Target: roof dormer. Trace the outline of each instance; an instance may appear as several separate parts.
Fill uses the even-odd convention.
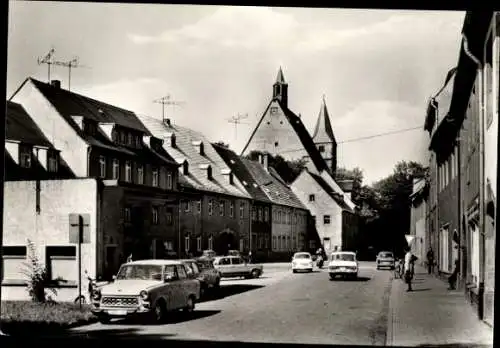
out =
[[[84,117],[79,115],[72,115],[71,117],[75,123],[76,123],[79,128],[79,129],[83,131],[84,127],[83,121],[84,119]]]
[[[222,169],[222,175],[227,176],[227,182],[231,185],[235,184],[234,183],[234,176],[231,170],[232,169]]]
[[[183,164],[182,162],[182,169],[183,175],[188,175],[189,173],[189,164],[187,160],[184,160]]]
[[[173,148],[176,148],[176,137],[175,133],[167,133],[165,137],[164,136],[164,141],[166,141],[169,146]]]
[[[212,180],[213,179],[212,170],[212,166],[209,164],[202,164],[198,167],[201,169],[205,171],[206,171],[206,176],[208,180]]]
[[[192,145],[196,148],[198,153],[202,156],[206,155],[205,154],[204,149],[204,145],[202,141],[192,141]]]

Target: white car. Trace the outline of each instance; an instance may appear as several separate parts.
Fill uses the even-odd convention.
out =
[[[200,298],[200,281],[188,277],[184,264],[179,261],[155,259],[157,260],[142,260],[130,262],[123,264],[113,282],[96,289],[93,294],[92,311],[98,318],[101,323],[107,323],[113,318],[125,317],[138,314],[151,314],[153,319],[159,322],[166,318],[167,312],[183,309],[186,313],[194,310],[196,301]]]
[[[297,273],[299,271],[305,271],[312,272],[313,270],[313,262],[311,254],[307,252],[298,252],[293,255],[292,262],[292,271],[293,273]]]
[[[332,280],[338,275],[343,277],[352,278],[357,278],[359,269],[358,262],[356,257],[356,253],[345,251],[340,252],[334,252],[331,254],[328,266],[328,269],[330,280]]]

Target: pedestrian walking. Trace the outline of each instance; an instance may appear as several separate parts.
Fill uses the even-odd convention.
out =
[[[459,268],[459,262],[458,257],[455,261],[455,265],[454,269],[452,273],[448,279],[449,286],[448,290],[455,290],[456,288],[456,284],[458,276]]]
[[[404,272],[405,282],[406,282],[408,286],[407,291],[412,291],[412,280],[414,276],[414,263],[417,259],[417,257],[412,254],[410,248],[407,248],[404,260]]]
[[[253,252],[249,251],[248,256],[248,263],[252,263],[252,253]]]
[[[427,260],[428,274],[429,274],[433,273],[434,261],[434,254],[432,248],[429,248],[428,252],[427,253]]]

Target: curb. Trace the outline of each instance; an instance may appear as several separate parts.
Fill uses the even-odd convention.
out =
[[[391,282],[390,287],[391,287],[389,295],[389,304],[387,320],[387,330],[385,339],[384,346],[393,346],[394,342],[394,298],[393,294],[394,286],[394,278],[395,277],[391,276]]]

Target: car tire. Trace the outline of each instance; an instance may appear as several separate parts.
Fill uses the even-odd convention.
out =
[[[108,315],[99,315],[98,318],[99,323],[103,324],[105,325],[110,323],[111,319]]]
[[[192,295],[191,294],[188,298],[186,306],[184,309],[184,311],[187,315],[188,314],[192,313],[195,309],[196,301],[195,302],[195,297]]]
[[[252,269],[251,276],[251,277],[255,279],[260,277],[260,271],[258,269],[254,269],[253,271]]]
[[[293,273],[297,273],[297,270],[293,269],[292,270]]]
[[[330,274],[329,277],[330,281],[333,281],[335,279],[335,275]]]
[[[167,310],[165,301],[161,299],[155,303],[155,304],[152,312],[154,321],[158,323],[164,322],[166,318],[166,314]]]

